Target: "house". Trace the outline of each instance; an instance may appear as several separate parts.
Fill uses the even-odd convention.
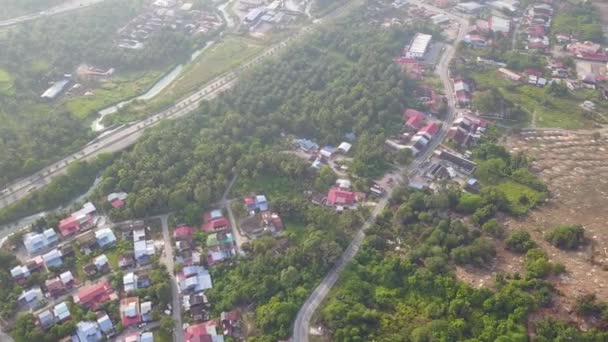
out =
[[[222,329],[223,335],[227,336],[231,336],[233,337],[238,334],[238,332],[240,329],[240,323],[241,315],[239,310],[233,310],[228,312],[222,312],[220,316],[220,324]]]
[[[324,158],[328,159],[332,158],[332,157],[337,150],[335,147],[331,146],[327,145],[329,146],[325,146],[319,151],[319,155]]]
[[[21,285],[23,285],[24,284],[26,279],[30,277],[31,273],[28,267],[23,265],[13,267],[10,271],[12,280]]]
[[[95,276],[98,272],[98,270],[95,264],[91,263],[86,265],[85,265],[83,269],[84,273],[88,276],[91,277]]]
[[[223,215],[222,210],[213,210],[207,213],[203,217],[203,222],[202,229],[206,232],[210,233],[215,232],[222,231],[226,230],[230,228],[230,223]]]
[[[53,310],[53,314],[55,318],[56,322],[60,323],[68,320],[71,319],[71,314],[69,310],[69,308],[66,302],[62,302],[54,306]]]
[[[472,193],[478,193],[480,189],[480,185],[478,181],[474,178],[469,178],[471,179],[468,179],[465,185],[464,189]]]
[[[307,139],[296,139],[295,142],[296,147],[306,153],[311,154],[316,154],[319,148],[319,145],[312,141]]]
[[[42,254],[42,258],[47,269],[53,267],[60,267],[63,265],[63,261],[62,254],[58,249],[54,249],[43,255]]]
[[[490,30],[493,32],[501,34],[505,34],[505,35],[509,33],[511,29],[511,24],[510,20],[497,16],[492,16],[489,21]]]
[[[203,266],[185,266],[182,271],[178,273],[177,277],[179,286],[181,292],[193,293],[197,293],[213,287],[210,274]]]
[[[98,272],[105,273],[110,271],[110,266],[108,257],[104,254],[102,254],[93,259],[93,263],[95,266]]]
[[[73,213],[68,217],[60,221],[59,225],[59,229],[61,236],[66,237],[72,235],[81,230],[88,229],[92,227],[95,223],[95,219],[96,209],[92,203],[88,202],[83,205],[83,208]]]
[[[65,286],[59,277],[54,278],[46,280],[45,283],[45,287],[47,292],[51,297],[56,298],[64,294],[67,290]]]
[[[347,142],[342,142],[338,147],[338,151],[342,153],[347,154],[350,150],[352,148],[352,144]]]
[[[124,291],[125,293],[129,293],[134,291],[138,289],[138,276],[133,272],[132,272],[125,274],[123,277],[123,283]]]
[[[89,231],[85,233],[78,235],[75,240],[81,251],[83,253],[86,255],[90,254],[92,251],[98,247],[97,238],[96,240],[96,235],[93,231]]]
[[[205,321],[209,319],[209,315],[208,310],[210,306],[207,298],[204,293],[200,293],[191,295],[185,295],[183,298],[183,306],[186,311],[190,311],[191,316],[194,321]]]
[[[486,38],[481,35],[475,34],[468,34],[464,36],[463,42],[466,44],[470,45],[474,47],[485,47],[487,46],[487,42]]]
[[[104,248],[115,245],[117,240],[115,235],[113,231],[109,228],[103,228],[95,232],[95,236],[97,244],[100,248]]]
[[[470,146],[477,142],[482,135],[484,135],[488,124],[485,120],[473,118],[466,116],[462,116],[454,120],[452,127],[448,130],[447,137],[448,139],[461,146]]]
[[[134,252],[127,252],[119,257],[118,265],[120,269],[124,269],[132,267],[135,263],[134,254]]]
[[[85,287],[84,287],[78,291],[78,293],[73,296],[74,303],[82,305],[92,310],[94,310],[102,303],[112,299],[116,297],[114,293],[113,289],[108,280],[103,280],[99,282]]]
[[[59,250],[64,257],[73,257],[75,253],[73,248],[72,244],[67,243],[58,247]]]
[[[243,220],[240,225],[241,229],[248,234],[257,235],[265,232],[269,232],[273,234],[280,233],[283,229],[283,224],[281,218],[276,212],[266,211],[261,213],[251,216]]]
[[[120,192],[116,193],[112,193],[107,196],[107,201],[111,204],[112,208],[120,208],[124,206],[126,199],[128,196],[128,194],[124,192]]]
[[[267,211],[268,209],[268,203],[267,199],[265,195],[253,195],[255,196],[246,197],[244,200],[245,205],[247,209],[251,212],[256,212]]]
[[[126,328],[140,323],[141,319],[139,303],[139,297],[127,297],[120,300],[120,311],[121,321],[124,328]]]
[[[83,321],[77,323],[76,327],[76,331],[72,338],[72,342],[98,342],[103,340],[103,336],[97,322],[89,321]]]
[[[456,10],[466,14],[476,14],[480,12],[484,7],[484,6],[476,2],[461,2],[454,7]]]
[[[540,25],[532,25],[530,26],[529,26],[527,31],[529,39],[530,38],[541,38],[541,39],[546,36],[546,30],[544,26]]]
[[[114,326],[109,316],[104,312],[97,312],[97,323],[102,333],[109,337],[115,334],[115,330]]]
[[[28,290],[24,290],[18,298],[18,303],[22,306],[28,306],[33,307],[37,305],[41,301],[44,299],[43,291],[37,286]]]
[[[185,342],[224,342],[223,335],[217,335],[217,322],[213,320],[209,321],[193,325],[186,328],[184,332]]]
[[[151,257],[155,255],[156,251],[155,246],[153,241],[149,240],[142,240],[134,242],[134,255],[136,260],[138,264],[146,264],[151,261]]]
[[[154,342],[154,336],[152,331],[145,331],[147,332],[142,332],[139,338],[139,342]]]
[[[473,173],[476,167],[476,163],[475,163],[460,155],[456,153],[446,150],[436,150],[434,153],[439,159],[447,161],[453,164],[458,167],[464,172],[469,174]]]
[[[75,280],[73,275],[71,271],[65,271],[59,275],[59,278],[63,284],[66,288],[70,288],[74,286],[75,284]]]
[[[428,122],[423,128],[418,131],[416,135],[425,137],[429,140],[430,140],[439,132],[441,125],[441,123],[437,122]]]
[[[334,206],[351,206],[355,205],[356,201],[356,197],[354,192],[346,190],[336,187],[332,187],[329,191],[327,197],[327,202],[326,200],[327,205]]]
[[[37,314],[36,319],[37,317],[37,324],[41,326],[44,329],[48,328],[55,324],[55,318],[52,313],[50,309],[47,309]]]
[[[183,225],[176,227],[173,234],[173,238],[177,241],[191,241],[193,237],[193,229],[190,227],[186,225]]]
[[[42,251],[58,243],[59,237],[53,229],[50,228],[45,230],[41,233],[28,233],[24,235],[23,240],[24,245],[27,251],[31,256]]]
[[[426,117],[424,113],[414,109],[407,109],[404,113],[404,119],[406,120],[405,125],[410,128],[410,129],[415,130],[419,129],[422,125],[422,123]]]
[[[140,309],[141,321],[144,322],[149,322],[153,320],[152,315],[152,303],[151,301],[147,301],[140,304]]]
[[[31,259],[26,262],[26,266],[30,273],[40,272],[43,271],[44,265],[44,260],[42,256],[38,256]]]
[[[71,80],[67,79],[63,79],[61,80],[56,82],[50,87],[40,96],[42,99],[53,100],[59,96],[67,87]]]
[[[567,51],[574,55],[595,54],[599,52],[602,46],[599,44],[588,41],[582,42],[577,42],[569,44],[566,47]]]

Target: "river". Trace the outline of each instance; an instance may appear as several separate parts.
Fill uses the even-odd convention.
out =
[[[140,101],[147,101],[155,97],[170,85],[181,73],[184,68],[198,58],[203,52],[214,44],[214,41],[208,41],[204,47],[196,51],[192,54],[189,62],[185,64],[181,64],[172,69],[169,73],[166,74],[151,87],[148,91],[143,94],[128,100],[123,101],[100,110],[99,109],[98,116],[91,125],[91,129],[95,132],[99,132],[105,130],[105,126],[101,122],[105,116],[115,113],[120,109],[132,102],[137,100]]]

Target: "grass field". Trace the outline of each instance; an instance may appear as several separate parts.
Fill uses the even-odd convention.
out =
[[[583,111],[579,106],[584,100],[594,97],[588,91],[580,90],[575,93],[571,93],[566,97],[555,97],[547,93],[545,88],[527,85],[522,85],[518,86],[514,83],[500,76],[496,70],[488,70],[486,71],[473,73],[472,78],[475,80],[478,90],[484,90],[492,88],[498,88],[506,99],[522,107],[529,115],[529,120],[525,119],[523,123],[534,122],[538,128],[552,128],[575,129],[589,128],[594,124],[592,120],[583,116]]]
[[[240,177],[231,192],[231,197],[244,196],[253,193],[265,194],[272,200],[273,197],[289,194],[297,195],[301,193],[301,185],[295,180],[285,177],[279,177],[268,175],[262,175],[257,177]]]
[[[115,103],[140,95],[148,89],[162,76],[162,72],[158,71],[151,71],[140,75],[117,77],[109,81],[102,83],[100,88],[93,90],[94,95],[88,96],[81,96],[68,100],[63,104],[72,114],[81,119],[85,119],[97,111]]]
[[[245,61],[260,53],[264,48],[267,45],[262,41],[236,36],[227,36],[221,41],[202,53],[196,60],[183,70],[181,74],[163,93],[159,98],[173,98],[183,96],[194,91],[213,78],[222,74],[236,67]]]
[[[517,215],[522,215],[528,212],[532,208],[536,206],[543,198],[543,194],[524,185],[515,182],[510,180],[508,180],[497,185],[497,187],[505,193],[512,212]],[[523,195],[529,200],[526,202],[522,202],[521,199]]]

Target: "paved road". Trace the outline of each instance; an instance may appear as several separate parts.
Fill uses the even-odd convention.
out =
[[[372,226],[375,221],[377,216],[384,210],[395,186],[389,192],[377,205],[369,218],[356,234],[354,238],[343,254],[341,258],[316,288],[300,309],[295,321],[293,331],[293,342],[308,342],[311,319],[314,313],[336,282],[340,274],[346,266],[354,257],[357,253],[365,236],[365,231]],[[448,129],[451,125],[455,117],[455,103],[453,87],[449,75],[449,64],[455,53],[453,46],[448,46],[437,66],[436,72],[442,80],[448,100],[448,113],[444,124],[440,132],[426,151],[426,152],[415,159],[410,166],[410,170],[414,170],[429,158],[445,137]],[[451,18],[460,22],[460,26],[459,33],[454,43],[455,46],[465,35],[468,27],[468,21],[460,17],[457,17],[450,13],[428,5],[417,2],[416,3],[440,13],[446,14]]]
[[[20,23],[33,20],[38,19],[42,17],[50,16],[75,10],[80,9],[102,2],[106,0],[69,0],[64,3],[40,12],[34,13],[29,14],[14,18],[4,20],[0,21],[0,27],[11,26]]]
[[[164,241],[164,251],[161,260],[166,266],[171,278],[172,298],[173,303],[172,306],[172,314],[175,325],[173,333],[174,341],[184,341],[184,332],[182,328],[182,323],[181,304],[178,284],[174,272],[174,255],[172,239],[169,231],[168,220],[168,214],[160,216],[162,228],[162,232]]]

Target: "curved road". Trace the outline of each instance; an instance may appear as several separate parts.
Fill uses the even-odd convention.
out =
[[[293,342],[308,342],[311,319],[314,313],[336,282],[340,274],[346,266],[356,255],[364,239],[366,230],[373,225],[378,215],[384,210],[392,193],[393,187],[389,192],[377,205],[369,218],[359,230],[345,251],[340,259],[316,288],[300,309],[294,323],[293,332]],[[418,5],[432,10],[436,12],[446,14],[452,19],[460,22],[460,26],[458,35],[452,46],[448,46],[442,56],[440,61],[437,66],[436,72],[440,77],[442,81],[448,101],[448,114],[439,134],[432,142],[426,152],[415,159],[409,167],[412,172],[431,156],[434,151],[444,139],[448,130],[455,118],[455,103],[453,87],[449,75],[449,64],[453,57],[455,52],[454,46],[463,39],[469,25],[467,20],[435,7],[424,4],[418,1],[411,1]],[[402,173],[407,170],[403,169]]]
[[[71,11],[83,8],[105,1],[106,0],[69,0],[61,4],[51,8],[37,13],[33,13],[14,18],[4,20],[0,21],[0,27],[11,26],[20,23],[33,20],[38,19],[42,17],[54,15]]]

